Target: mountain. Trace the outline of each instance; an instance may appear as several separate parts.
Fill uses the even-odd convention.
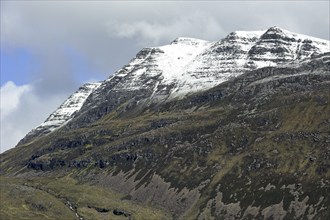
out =
[[[14,148],[2,154],[0,170],[2,188],[6,189],[0,214],[7,218],[17,219],[26,216],[46,216],[50,218],[111,219],[315,219],[328,219],[330,206],[330,155],[329,117],[330,113],[330,45],[328,41],[298,34],[276,27],[263,31],[235,31],[216,43],[190,38],[177,38],[169,45],[143,49],[126,65],[103,82],[85,85],[67,100],[41,125],[30,133]],[[17,208],[13,214],[13,204],[20,204],[25,209]]]
[[[250,32],[240,31],[233,32],[223,39],[216,42],[211,42],[190,38],[177,38],[169,45],[142,49],[130,63],[118,71],[99,86],[90,86],[91,89],[84,92],[83,98],[77,100],[79,107],[69,108],[68,114],[61,107],[41,125],[30,133],[21,142],[22,144],[33,137],[42,135],[49,132],[72,119],[72,111],[77,111],[86,103],[78,115],[87,114],[83,120],[89,123],[98,119],[121,104],[129,100],[133,104],[142,100],[147,103],[154,102],[159,103],[177,98],[181,98],[188,94],[209,89],[243,73],[263,67],[282,65],[287,63],[298,62],[329,51],[329,41],[293,33],[276,27],[272,27],[265,31],[254,31]],[[62,119],[54,125],[54,120],[58,117]],[[79,89],[75,94],[79,95],[84,90]],[[73,97],[69,97],[66,103],[70,103]],[[91,106],[93,106],[93,114],[89,114]],[[92,91],[100,87],[96,92]],[[92,93],[88,99],[89,92]],[[67,109],[66,104],[62,105]]]

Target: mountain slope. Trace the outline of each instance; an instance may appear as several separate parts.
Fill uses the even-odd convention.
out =
[[[41,136],[1,154],[0,172],[8,182],[17,181],[18,188],[23,191],[19,181],[29,180],[27,187],[37,186],[42,190],[70,202],[75,213],[83,219],[120,218],[151,219],[328,219],[330,206],[330,157],[329,117],[330,113],[330,63],[329,42],[298,35],[276,28],[272,28],[264,32],[235,32],[220,41],[211,43],[184,38],[179,38],[170,45],[185,44],[174,48],[200,48],[180,51],[180,55],[194,53],[184,58],[178,72],[165,71],[165,65],[160,68],[160,61],[172,60],[164,47],[148,49],[106,81],[90,94],[81,108],[69,122],[45,136]],[[198,82],[208,88],[179,92],[184,86],[193,85]],[[112,204],[102,202],[114,191],[119,193]],[[91,190],[97,190],[99,198],[80,196]],[[43,204],[47,209],[38,209],[37,213],[53,213],[51,208]],[[196,81],[186,79],[196,73]],[[135,205],[145,207],[140,213]],[[26,200],[25,205],[31,206],[30,200]]]

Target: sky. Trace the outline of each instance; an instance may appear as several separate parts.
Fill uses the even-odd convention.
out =
[[[131,60],[139,50],[145,47],[166,45],[178,37],[191,37],[214,41],[222,39],[231,32],[237,30],[264,30],[273,26],[277,26],[298,33],[329,40],[329,1],[214,1],[33,1],[5,1],[1,0],[1,100],[0,110],[1,116],[1,153],[11,148],[32,129],[42,123],[64,100],[84,83],[103,80],[107,78]]]

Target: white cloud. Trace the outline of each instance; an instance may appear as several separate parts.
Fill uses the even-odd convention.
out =
[[[25,85],[19,86],[10,81],[5,84],[1,87],[1,127],[0,131],[1,135],[0,148],[1,153],[15,146],[21,138],[23,138],[30,130],[43,122],[51,112],[55,110],[64,99],[63,95],[59,95],[48,97],[42,97],[37,95],[33,85]]]
[[[0,91],[1,95],[1,102],[0,109],[1,121],[5,119],[4,118],[17,109],[20,100],[23,94],[27,92],[31,91],[31,87],[29,85],[17,86],[16,86],[14,82],[8,81],[10,82],[7,82],[2,86]]]
[[[199,11],[194,11],[196,12],[186,15],[182,15],[174,19],[165,21],[158,20],[158,21],[143,20],[126,22],[112,21],[108,23],[108,34],[123,38],[133,38],[137,37],[141,39],[145,45],[146,42],[152,42],[155,46],[161,42],[168,42],[175,39],[177,37],[195,37],[205,39],[217,39],[224,35],[225,33],[221,26],[216,19],[212,16],[206,13]]]

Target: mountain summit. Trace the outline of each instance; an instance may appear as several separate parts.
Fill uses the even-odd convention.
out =
[[[329,219],[330,201],[330,146],[329,128],[330,96],[330,41],[298,34],[276,27],[272,27],[264,31],[235,31],[220,40],[213,42],[184,37],[178,38],[168,45],[143,49],[126,65],[102,82],[85,84],[72,95],[42,124],[31,132],[14,148],[0,155],[1,199],[0,214],[3,219],[41,218],[56,219],[260,219]]]

